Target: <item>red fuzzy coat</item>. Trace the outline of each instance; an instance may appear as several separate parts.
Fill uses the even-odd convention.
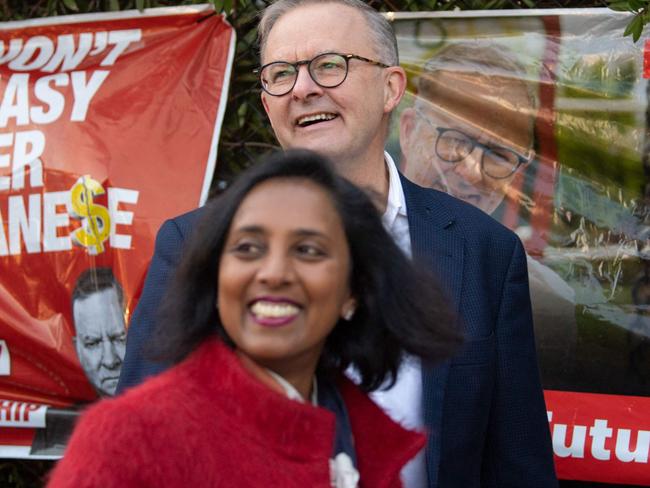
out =
[[[329,460],[333,449],[335,415],[326,410],[290,400],[254,379],[232,352],[217,340],[209,340],[180,365],[116,398],[99,402],[83,415],[69,443],[64,457],[52,472],[49,484],[51,488],[118,487],[323,488],[330,488]],[[403,429],[393,422],[364,394],[347,380],[341,380],[340,391],[347,406],[354,437],[362,488],[400,488],[399,473],[404,464],[424,446],[424,436]]]

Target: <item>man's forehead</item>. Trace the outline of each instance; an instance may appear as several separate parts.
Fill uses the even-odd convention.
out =
[[[347,50],[342,50],[337,44],[330,39],[311,39],[307,42],[299,44],[291,43],[284,44],[275,49],[267,49],[266,54],[263,58],[264,63],[276,61],[284,61],[293,62],[310,59],[324,53],[338,52],[343,54],[347,54]]]
[[[73,307],[73,317],[75,322],[75,326],[78,330],[82,328],[84,334],[92,334],[96,332],[100,335],[103,328],[115,328],[114,324],[120,325],[120,317],[123,317],[118,295],[117,291],[114,287],[102,289],[85,297],[74,300]]]
[[[467,103],[469,101],[483,105],[488,104],[496,108],[502,107],[508,111],[514,108],[528,109],[534,108],[534,101],[531,96],[527,81],[515,76],[503,76],[473,71],[457,70],[439,70],[434,72],[425,72],[420,75],[418,91],[421,96],[430,100],[435,100],[437,104],[445,102],[451,105]]]
[[[369,42],[370,36],[364,17],[359,11],[349,6],[337,3],[324,2],[302,5],[291,10],[280,17],[269,31],[262,54],[263,62],[269,62],[277,60],[295,61],[310,58],[324,52],[349,52],[364,48],[364,52],[369,51],[366,46]]]
[[[447,122],[454,128],[465,128],[471,135],[509,146],[514,145],[516,150],[527,151],[532,144],[532,128],[536,113],[534,103],[524,82],[516,79],[483,75],[475,73],[444,71],[422,75],[419,86],[419,94],[418,105],[427,107],[427,111],[433,111],[438,118]]]
[[[415,107],[421,116],[433,121],[437,125],[460,130],[477,139],[481,139],[485,138],[485,124],[481,123],[481,118],[479,113],[466,113],[452,112],[446,109],[444,104],[438,105],[428,100],[420,99],[416,103]]]

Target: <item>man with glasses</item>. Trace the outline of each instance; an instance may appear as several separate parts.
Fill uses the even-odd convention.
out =
[[[423,154],[425,161],[402,166],[406,175],[415,182],[440,189],[477,206],[487,213],[491,213],[503,199],[509,185],[519,168],[530,161],[532,149],[525,156],[499,144],[499,137],[492,134],[481,134],[483,128],[473,126],[475,118],[468,123],[447,120],[448,127],[437,125],[433,122],[438,118],[440,124],[445,124],[444,115],[440,115],[435,105],[429,112],[421,108],[414,108],[418,123],[429,125],[429,131],[435,140],[430,146],[421,144],[421,139],[413,149]],[[487,140],[490,144],[482,144],[481,139]],[[412,149],[404,144],[408,151]]]
[[[262,65],[258,71],[262,88],[262,102],[281,147],[311,149],[330,158],[339,173],[374,194],[385,225],[405,253],[437,275],[448,292],[451,306],[458,311],[466,342],[453,361],[433,367],[405,357],[394,387],[372,396],[398,423],[429,432],[428,448],[408,465],[402,474],[406,488],[437,487],[556,487],[546,415],[535,357],[523,247],[514,234],[474,208],[444,194],[416,186],[400,175],[390,155],[384,152],[391,112],[396,108],[406,88],[406,72],[399,66],[395,36],[386,19],[360,0],[278,0],[265,10],[258,29]],[[168,221],[161,229],[140,304],[136,310],[127,343],[127,355],[119,387],[124,388],[163,368],[142,361],[140,349],[150,336],[147,331],[185,238],[195,221],[197,212]],[[372,464],[372,458],[358,461]]]
[[[444,191],[476,206],[491,215],[511,189],[510,185],[518,171],[530,163],[534,156],[533,139],[536,108],[532,85],[526,81],[528,75],[507,48],[482,42],[464,41],[448,45],[427,62],[418,81],[418,97],[413,107],[403,110],[400,122],[400,143],[403,155],[402,168],[407,177],[418,184]]]
[[[492,215],[506,198],[519,202],[523,195],[511,184],[522,175],[534,158],[534,127],[537,109],[533,91],[537,86],[529,82],[526,71],[509,48],[483,41],[465,41],[449,44],[426,63],[418,81],[418,97],[413,107],[403,110],[400,122],[400,143],[402,150],[402,169],[408,178],[420,185],[446,192],[479,208]],[[537,260],[527,255],[527,260],[536,340],[545,387],[563,390],[571,384],[577,339],[575,315],[575,292],[557,273]]]

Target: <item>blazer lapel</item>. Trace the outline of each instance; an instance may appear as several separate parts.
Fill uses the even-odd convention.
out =
[[[406,201],[413,257],[416,263],[426,266],[434,275],[447,293],[453,309],[457,313],[459,312],[463,270],[464,240],[456,220],[456,216],[448,209],[443,200],[443,194],[433,190],[425,189],[414,184],[400,175]]]
[[[448,210],[443,201],[442,194],[419,187],[400,175],[406,201],[413,258],[415,262],[427,267],[439,281],[443,289],[447,291],[453,309],[458,315],[462,288],[464,239],[458,228],[455,215]],[[449,368],[449,362],[433,367],[422,366],[423,395],[422,395],[424,419],[428,432],[426,455],[428,482],[430,488],[438,486],[438,475],[441,451],[442,409]]]

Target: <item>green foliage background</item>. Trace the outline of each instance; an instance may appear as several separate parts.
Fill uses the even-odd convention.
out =
[[[212,3],[218,11],[226,12],[229,20],[237,32],[237,45],[227,109],[218,150],[217,173],[213,182],[213,190],[217,191],[240,170],[248,166],[261,154],[277,145],[259,101],[259,88],[251,70],[258,65],[257,49],[255,44],[257,15],[270,2],[263,0],[34,0],[30,1],[0,0],[0,20],[5,21],[29,19],[50,16],[207,3]],[[638,38],[644,25],[650,20],[650,0],[540,0],[368,0],[369,4],[382,11],[403,11],[495,9],[607,7],[610,3],[613,9],[630,11],[635,14],[626,33]],[[42,487],[44,474],[50,469],[52,462],[7,460],[0,463],[0,486],[8,488]]]

